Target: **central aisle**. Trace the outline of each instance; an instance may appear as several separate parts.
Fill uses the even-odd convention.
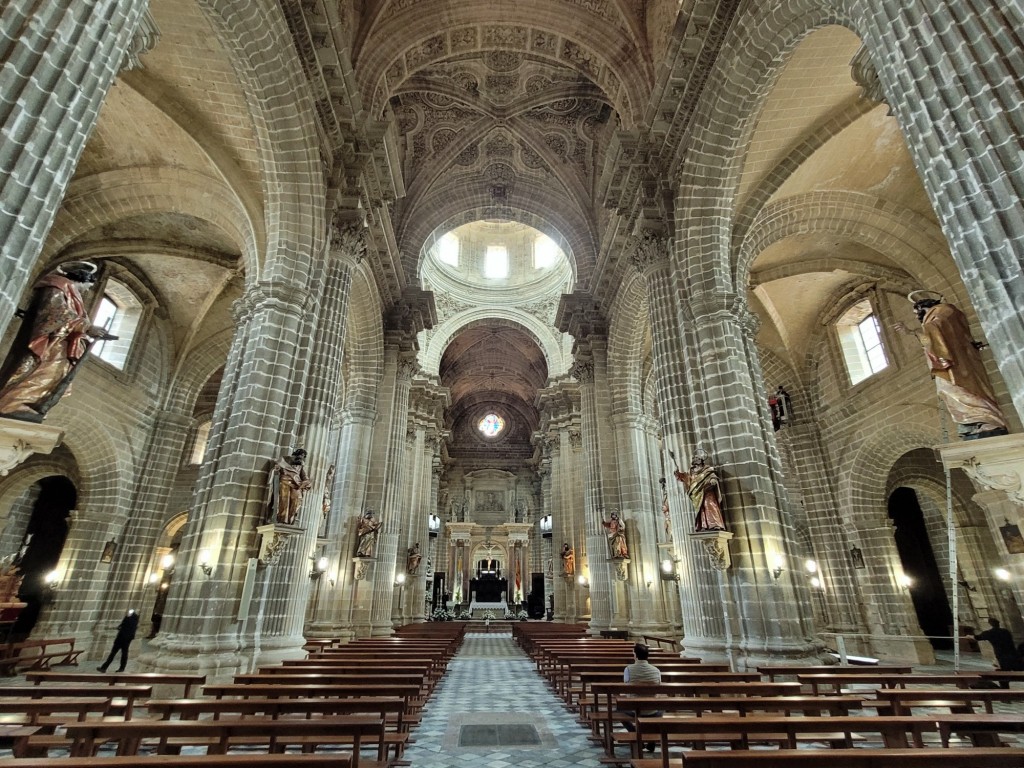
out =
[[[446,675],[424,708],[421,726],[412,733],[416,741],[404,753],[413,768],[450,768],[455,765],[469,765],[490,768],[509,766],[582,766],[596,768],[603,751],[588,740],[589,731],[578,723],[537,673],[533,664],[507,634],[467,634],[460,650],[449,665]]]

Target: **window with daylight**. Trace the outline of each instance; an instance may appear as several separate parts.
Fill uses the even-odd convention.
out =
[[[458,236],[449,231],[437,241],[437,255],[439,260],[444,263],[457,267],[459,264],[459,256],[460,244]]]
[[[544,269],[553,267],[560,252],[559,246],[547,235],[541,234],[536,239],[534,245],[534,269]]]
[[[504,428],[505,424],[504,420],[496,414],[490,413],[485,416],[478,424],[478,428],[485,437],[492,438],[500,434]]]
[[[484,278],[495,279],[500,279],[507,278],[509,273],[509,261],[507,248],[504,246],[488,246],[486,251],[483,272]]]
[[[885,369],[888,364],[881,336],[881,327],[869,301],[865,299],[852,306],[836,323],[840,344],[850,378],[851,384],[856,384]]]
[[[101,327],[119,338],[115,340],[97,340],[90,349],[91,353],[118,369],[124,369],[132,342],[141,318],[143,307],[140,301],[127,286],[117,280],[111,279],[106,282],[102,296],[97,304],[92,321],[92,325]]]
[[[211,430],[212,421],[208,420],[198,425],[196,432],[189,462],[192,465],[198,465],[202,463]]]

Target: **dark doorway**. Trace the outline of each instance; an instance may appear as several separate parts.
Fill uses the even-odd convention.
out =
[[[895,525],[895,540],[904,572],[912,581],[909,590],[921,628],[930,638],[931,645],[937,649],[952,649],[952,640],[948,637],[952,621],[952,612],[929,539],[916,493],[911,488],[899,487],[891,494],[888,504],[888,512]]]
[[[52,588],[45,583],[45,578],[58,564],[68,531],[67,524],[68,513],[77,505],[77,493],[74,485],[67,477],[53,476],[39,480],[40,492],[32,512],[26,533],[31,536],[27,549],[20,563],[20,569],[23,576],[19,599],[27,604],[18,617],[12,630],[12,639],[23,639],[29,636],[38,619],[42,607],[53,599]]]

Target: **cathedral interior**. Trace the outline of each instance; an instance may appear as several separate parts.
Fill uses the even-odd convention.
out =
[[[397,625],[490,612],[587,625],[590,632],[678,638],[688,653],[747,669],[769,660],[818,660],[841,642],[849,653],[926,664],[994,616],[1024,640],[1021,476],[1006,466],[1024,467],[1024,205],[1024,4],[906,0],[505,0],[55,0],[0,9],[0,359],[16,359],[40,279],[77,261],[96,268],[82,295],[89,324],[117,338],[91,337],[69,388],[39,423],[3,414],[0,556],[19,565],[21,611],[5,630],[19,637],[72,636],[101,659],[117,619],[134,607],[150,640],[138,663],[151,670],[231,670],[296,653],[308,639],[388,636]],[[1010,434],[962,441],[920,345],[912,294],[923,290],[964,313]],[[703,524],[684,480],[695,456],[717,472],[724,525]],[[279,495],[298,448],[307,453],[284,516]]]

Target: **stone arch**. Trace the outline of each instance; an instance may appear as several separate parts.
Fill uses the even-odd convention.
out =
[[[383,309],[375,281],[364,263],[353,274],[349,303],[343,362],[344,391],[342,397],[346,409],[375,411],[377,387],[383,375],[383,357],[384,343],[381,317]]]
[[[948,265],[934,255],[948,253],[948,247],[940,229],[933,221],[900,206],[863,193],[844,191],[832,192],[814,192],[777,201],[762,209],[755,218],[737,256],[734,279],[737,286],[747,285],[751,277],[751,268],[757,256],[772,244],[791,236],[816,232],[827,232],[848,238],[892,259],[901,266],[923,286],[942,293],[959,306],[971,306],[961,281],[949,278]],[[790,269],[800,269],[799,264]]]
[[[279,281],[307,287],[312,271],[309,260],[324,249],[326,234],[325,207],[325,188],[321,169],[315,111],[308,85],[280,5],[270,0],[199,0],[231,61],[249,102],[263,178],[265,241],[262,264],[249,265],[263,268],[246,269],[247,281]]]
[[[638,413],[644,411],[643,395],[644,391],[644,340],[649,328],[648,300],[645,282],[635,270],[631,270],[617,295],[611,313],[608,337],[608,364],[613,413],[633,412]]]
[[[252,223],[234,191],[214,177],[180,168],[146,168],[105,171],[77,181],[71,185],[44,248],[40,264],[52,264],[63,251],[88,232],[106,223],[141,214],[170,212],[188,215],[215,225],[238,243],[247,275],[259,275],[260,244],[255,241]]]
[[[699,250],[703,258],[683,265],[688,279],[696,286],[725,293],[737,292],[742,286],[733,281],[730,247],[735,213],[732,208],[745,156],[765,102],[783,70],[787,56],[805,36],[816,29],[829,24],[840,24],[853,28],[847,19],[819,0],[784,0],[778,3],[750,6],[728,31],[714,70],[708,80],[696,109],[695,128],[681,173],[677,202],[677,220],[684,223],[675,232],[680,245],[673,253],[697,252],[685,247],[686,243],[701,242],[709,245]],[[708,260],[708,247],[717,253],[717,259]],[[707,174],[707,168],[717,168],[715,175]]]
[[[178,369],[176,378],[171,382],[165,401],[168,409],[182,413],[190,413],[193,405],[206,383],[215,372],[225,365],[234,330],[229,328],[210,336],[189,352]]]
[[[582,212],[563,205],[563,199],[553,190],[537,187],[530,195],[522,197],[519,205],[502,212],[502,218],[532,226],[569,246],[566,255],[572,267],[574,281],[587,281],[593,273],[596,263],[595,229],[592,223]],[[397,236],[403,256],[404,271],[409,275],[419,274],[418,262],[431,239],[456,226],[494,216],[493,204],[480,190],[468,196],[455,194],[433,196],[429,201],[425,201],[415,217],[408,217],[410,223]]]
[[[653,72],[650,62],[622,30],[608,24],[580,25],[572,38],[553,32],[565,26],[563,9],[545,2],[521,4],[522,24],[495,27],[491,10],[484,5],[467,0],[456,3],[446,1],[417,3],[387,18],[370,21],[353,61],[357,73],[362,103],[370,106],[372,116],[379,116],[385,107],[385,100],[410,74],[425,66],[461,53],[508,48],[521,50],[577,71],[601,87],[615,106],[627,129],[639,122],[653,82]],[[452,26],[436,31],[436,18],[439,13],[453,21]]]
[[[449,318],[433,330],[425,349],[420,354],[420,365],[430,375],[435,376],[439,375],[439,368],[442,355],[455,336],[462,331],[479,323],[498,324],[505,324],[523,331],[533,338],[543,352],[550,375],[567,371],[569,364],[564,359],[559,341],[547,324],[532,315],[513,307],[502,308],[496,307],[478,307],[463,311]]]

